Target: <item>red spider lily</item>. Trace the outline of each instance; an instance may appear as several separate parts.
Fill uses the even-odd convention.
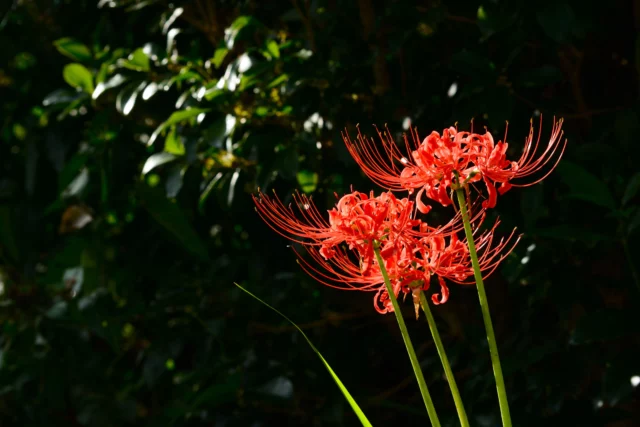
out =
[[[321,250],[313,246],[305,246],[306,251],[311,255],[313,262],[308,261],[296,251],[299,258],[299,263],[306,272],[321,283],[333,288],[345,290],[371,291],[377,293],[374,297],[374,308],[381,314],[393,312],[393,307],[388,295],[381,270],[377,263],[371,264],[367,269],[363,268],[362,261],[342,248],[337,248],[334,256],[328,259],[321,254]],[[411,289],[410,285],[416,282],[421,283],[425,281],[425,273],[415,268],[410,251],[405,247],[388,250],[381,255],[396,298],[402,290],[406,295]],[[428,289],[427,285],[424,289]]]
[[[556,121],[554,117],[551,137],[542,152],[538,153],[540,142],[541,133],[539,132],[534,144],[534,137],[533,120],[530,124],[530,131],[526,140],[523,153],[518,161],[510,161],[505,157],[508,146],[506,129],[504,140],[494,144],[493,137],[488,131],[477,138],[483,143],[477,144],[478,152],[474,159],[475,164],[480,172],[487,187],[490,198],[485,202],[484,207],[494,207],[497,200],[495,183],[502,184],[496,191],[502,195],[512,187],[526,187],[539,183],[553,171],[559,162],[566,146],[567,140],[561,142],[563,133],[562,129],[563,119]],[[525,183],[511,182],[515,180],[527,177],[541,171],[554,156],[559,147],[561,147],[560,153],[552,167],[541,177]],[[540,129],[542,126],[542,115],[540,121]]]
[[[411,292],[416,296],[418,292],[429,290],[432,276],[436,276],[441,289],[439,294],[432,294],[432,302],[437,305],[445,303],[450,295],[444,278],[460,284],[473,284],[473,271],[466,240],[459,240],[455,233],[447,237],[437,233],[429,233],[420,237],[406,238],[382,255],[396,298],[402,291],[405,295]],[[380,269],[376,263],[364,270],[361,260],[349,255],[345,249],[337,248],[333,257],[327,259],[318,247],[304,245],[314,262],[307,261],[297,252],[300,264],[305,271],[320,282],[330,287],[346,290],[375,291],[374,307],[381,314],[392,312],[393,307],[386,289]],[[501,261],[512,252],[521,237],[515,235],[515,229],[511,234],[494,245],[494,233],[499,221],[490,229],[476,237],[478,255],[481,271],[485,272],[484,277],[489,277],[495,270]],[[413,299],[417,314],[419,304],[418,298]]]
[[[376,241],[385,241],[382,251],[384,256],[387,251],[391,250],[404,239],[404,231],[409,229],[418,224],[417,220],[411,219],[413,204],[407,198],[399,200],[391,192],[383,193],[379,197],[374,197],[372,192],[368,198],[364,193],[355,192],[344,196],[339,200],[335,208],[329,211],[329,223],[333,232],[349,245],[349,249],[356,250],[362,258],[364,271],[370,266],[373,255],[373,246]],[[323,255],[328,258],[334,253],[332,247],[323,246]]]
[[[517,162],[508,160],[505,155],[509,144],[500,140],[496,145],[492,136],[487,130],[484,135],[466,132],[460,132],[455,128],[445,129],[441,135],[434,131],[421,142],[416,130],[410,130],[411,140],[404,134],[405,153],[411,153],[410,158],[400,149],[387,129],[382,132],[376,129],[382,144],[382,148],[377,147],[373,140],[367,140],[359,131],[355,143],[345,131],[342,137],[351,154],[367,176],[383,187],[393,191],[408,190],[412,192],[417,189],[416,204],[420,212],[426,213],[431,209],[421,201],[423,195],[446,206],[452,203],[448,192],[459,184],[465,185],[482,179],[486,184],[489,198],[483,203],[483,207],[490,208],[495,206],[498,193],[502,194],[513,186],[528,186],[538,183],[552,172],[563,154],[567,141],[561,142],[562,134],[562,119],[556,122],[555,118],[551,137],[545,148],[539,152],[540,133],[534,145],[534,132],[532,123],[522,156]],[[553,165],[543,177],[527,183],[515,183],[511,181],[538,173],[553,157],[561,146],[560,154]],[[500,187],[496,191],[496,183],[500,183]]]
[[[463,285],[476,283],[473,279],[469,280],[474,275],[470,260],[467,241],[458,239],[457,234],[450,235],[448,244],[442,236],[434,235],[423,237],[415,248],[417,253],[417,258],[422,269],[440,278],[444,278]],[[492,274],[503,259],[511,253],[519,241],[520,237],[515,235],[515,229],[507,236],[494,245],[495,231],[500,222],[498,219],[491,229],[485,231],[474,237],[480,268],[483,273],[483,278],[487,278]],[[434,303],[438,304],[437,297],[433,295]],[[479,233],[477,227],[474,235]]]
[[[377,290],[379,295],[385,287],[380,268],[374,260],[374,245],[378,245],[387,270],[397,291],[424,274],[414,269],[408,256],[411,252],[407,250],[415,240],[412,229],[416,226],[422,235],[444,232],[440,230],[457,230],[457,226],[451,223],[445,228],[428,227],[423,221],[412,219],[413,203],[407,199],[397,199],[390,191],[377,197],[356,192],[341,197],[335,207],[328,212],[329,220],[325,220],[308,197],[295,193],[294,199],[299,215],[290,207],[285,207],[277,197],[270,198],[261,193],[254,200],[258,212],[271,228],[282,235],[304,246],[316,262],[317,267],[300,258],[303,268],[321,282],[329,286],[344,289]],[[377,311],[385,312],[376,305]],[[344,242],[346,249],[341,247]]]
[[[298,215],[291,206],[285,207],[277,197],[270,198],[261,193],[254,199],[258,213],[278,233],[304,246],[313,261],[306,260],[298,251],[300,265],[305,271],[322,283],[333,288],[375,292],[374,307],[380,314],[393,311],[380,268],[374,260],[374,245],[380,245],[381,255],[392,285],[395,295],[413,293],[416,310],[419,306],[418,292],[429,290],[431,276],[437,276],[441,289],[440,293],[432,296],[433,303],[440,304],[447,301],[449,293],[444,278],[463,284],[473,273],[465,242],[458,240],[456,233],[460,231],[458,214],[447,226],[435,228],[420,220],[412,219],[413,203],[406,199],[398,199],[391,193],[384,193],[377,197],[356,192],[341,197],[329,214],[329,219],[325,220],[310,199],[304,195],[294,194]],[[494,226],[491,230],[482,234],[478,240],[478,247],[482,269],[491,272],[512,249],[502,253],[511,237],[492,248]],[[482,222],[484,216],[475,215]]]
[[[384,193],[377,197],[358,192],[354,192],[340,198],[335,208],[329,211],[329,221],[325,220],[308,197],[297,193],[293,197],[302,218],[297,217],[292,207],[285,207],[275,195],[273,200],[261,193],[254,200],[258,212],[268,225],[277,232],[295,242],[307,245],[321,246],[320,253],[326,260],[335,256],[337,245],[344,242],[362,258],[363,268],[368,268],[372,263],[374,253],[373,246],[375,241],[383,242],[382,253],[392,250],[405,236],[404,230],[409,230],[420,222],[411,218],[414,204],[406,198],[398,199],[390,192]]]
[[[383,256],[405,239],[434,234],[446,236],[463,230],[459,213],[443,227],[432,227],[422,221],[413,219],[414,204],[408,198],[398,199],[390,192],[383,193],[377,197],[358,192],[353,192],[344,196],[338,200],[336,207],[328,211],[329,217],[328,221],[324,218],[310,198],[298,193],[292,195],[297,209],[284,205],[276,195],[271,198],[260,192],[257,197],[253,196],[257,211],[262,218],[273,230],[292,241],[306,245],[321,246],[320,253],[327,259],[334,256],[336,246],[344,242],[361,256],[365,267],[371,266],[373,258],[373,242],[378,241],[384,243],[381,249]],[[477,210],[472,221],[484,215],[483,210]]]

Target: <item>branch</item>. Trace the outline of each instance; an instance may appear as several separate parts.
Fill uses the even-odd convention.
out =
[[[311,49],[314,53],[316,51],[316,47],[315,38],[311,22],[309,18],[310,12],[310,5],[306,2],[306,14],[304,13],[299,5],[297,0],[291,0],[292,4],[297,11],[305,27],[305,28]]]

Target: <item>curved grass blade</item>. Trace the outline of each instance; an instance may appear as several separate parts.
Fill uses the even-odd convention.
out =
[[[372,427],[372,425],[367,418],[359,406],[336,374],[318,350],[313,344],[301,328],[296,325],[292,320],[278,310],[262,300],[258,297],[238,284],[234,283],[237,287],[275,312],[285,319],[299,331],[322,362],[331,375],[355,413],[363,426]]]

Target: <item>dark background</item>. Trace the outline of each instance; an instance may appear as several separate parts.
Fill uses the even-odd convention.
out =
[[[640,249],[639,99],[640,45],[640,3],[636,1],[449,1],[249,1],[5,0],[0,9],[0,426],[202,426],[357,425],[357,420],[314,353],[289,324],[232,285],[239,282],[302,325],[375,425],[429,425],[394,317],[375,313],[371,294],[343,292],[324,287],[302,273],[286,243],[257,217],[249,194],[274,189],[286,200],[296,187],[311,192],[320,209],[331,207],[335,193],[373,189],[345,150],[339,131],[359,124],[371,136],[372,124],[387,125],[399,135],[410,121],[425,135],[458,122],[461,128],[486,126],[499,138],[508,119],[511,157],[518,158],[531,118],[543,114],[543,138],[548,138],[553,116],[564,117],[568,148],[558,169],[539,186],[507,192],[493,213],[502,217],[501,234],[516,226],[525,234],[518,248],[486,282],[515,426],[640,426],[640,392],[630,379],[640,374]],[[475,288],[452,285],[450,301],[433,309],[473,426],[499,426],[499,411]],[[443,425],[458,425],[453,403],[425,320],[413,320],[411,303],[402,306]],[[431,220],[444,222],[452,211],[437,208]]]

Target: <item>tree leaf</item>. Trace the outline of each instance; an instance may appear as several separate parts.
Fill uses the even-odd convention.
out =
[[[167,34],[167,38],[166,51],[168,56],[172,55],[172,51],[174,47],[175,41],[176,36],[182,32],[181,30],[177,28],[172,28],[174,29],[169,30]]]
[[[238,39],[243,30],[256,23],[256,19],[251,16],[239,16],[225,31],[225,35],[224,39],[228,49],[233,49],[236,39]]]
[[[57,319],[63,316],[67,312],[68,302],[64,301],[57,301],[45,312],[45,316],[51,319]]]
[[[50,106],[58,104],[72,102],[78,98],[78,93],[72,91],[68,89],[57,89],[49,94],[43,99],[42,104],[44,106]]]
[[[177,136],[175,124],[171,129],[166,138],[165,142],[164,151],[178,156],[185,154],[185,147],[183,143],[180,135]]]
[[[171,115],[167,121],[162,124],[166,127],[172,125],[197,116],[202,113],[205,113],[211,110],[210,109],[194,108],[190,108],[185,110],[175,112]]]
[[[169,198],[173,198],[177,196],[181,189],[183,185],[183,180],[187,167],[182,164],[176,164],[171,166],[167,175],[166,176],[165,184],[166,196]]]
[[[60,53],[66,56],[75,61],[89,61],[92,57],[91,53],[88,47],[77,40],[72,38],[66,37],[57,40],[53,42],[54,45]]]
[[[61,198],[67,198],[78,195],[81,192],[86,188],[89,181],[89,172],[86,167],[81,169],[79,173],[69,184],[61,194]]]
[[[171,15],[167,18],[163,26],[162,27],[162,33],[165,34],[168,32],[171,27],[179,17],[183,14],[184,10],[182,7],[178,7],[173,10],[173,11]]]
[[[287,81],[290,77],[286,74],[282,74],[276,78],[267,85],[267,88],[273,88],[279,86],[283,83]]]
[[[315,191],[318,183],[318,174],[314,172],[307,170],[302,170],[297,173],[297,179],[300,186],[304,193],[309,193]]]
[[[108,80],[104,82],[98,83],[92,95],[92,99],[97,99],[101,94],[107,90],[117,87],[127,81],[127,79],[124,75],[120,74],[116,74]]]
[[[557,170],[566,184],[570,187],[571,191],[568,197],[582,200],[614,210],[616,206],[615,200],[607,185],[594,175],[579,165],[565,160],[558,165]]]
[[[152,145],[160,134],[169,127],[180,122],[197,117],[200,114],[210,111],[209,109],[195,108],[188,108],[188,109],[175,112],[153,132],[146,145]]]
[[[182,108],[192,95],[194,93],[195,87],[193,86],[187,90],[177,99],[175,104],[175,108],[178,109]]]
[[[152,82],[147,85],[147,86],[142,93],[142,99],[146,101],[147,100],[157,93],[160,88],[161,87],[157,84],[158,83]]]
[[[111,64],[108,62],[103,62],[100,66],[100,68],[96,74],[95,77],[95,81],[96,85],[97,85],[106,81],[107,77],[110,73],[110,68]]]
[[[278,44],[275,40],[271,39],[270,39],[266,41],[266,49],[269,54],[274,58],[280,58],[280,52]]]
[[[231,177],[228,192],[227,203],[230,207],[232,203],[234,198],[235,192],[235,188],[240,175],[240,170],[238,167],[233,173]]]
[[[69,85],[75,88],[80,88],[91,95],[94,90],[92,73],[87,68],[80,64],[76,63],[72,63],[65,66],[63,70],[63,78]]]
[[[63,213],[59,224],[58,231],[61,235],[79,230],[83,228],[93,221],[93,217],[90,210],[86,206],[80,205],[70,205]]]
[[[58,177],[58,188],[61,193],[67,188],[72,181],[76,178],[80,171],[84,169],[89,159],[89,155],[85,153],[77,153],[72,157],[65,163],[63,168]]]
[[[278,314],[299,331],[312,349],[317,355],[336,383],[363,426],[372,426],[366,416],[337,375],[326,360],[304,332],[304,331],[285,315],[275,308],[265,302],[255,295],[236,283],[233,284],[258,301]]]
[[[90,97],[87,93],[83,92],[77,92],[78,95],[76,99],[71,102],[57,115],[56,120],[61,121],[68,115],[72,112],[80,108],[86,99],[90,99]]]
[[[128,58],[120,61],[119,65],[125,68],[135,71],[141,71],[145,72],[150,70],[150,63],[149,58],[142,48],[138,48],[128,56]]]
[[[485,40],[494,34],[511,26],[516,19],[518,15],[514,14],[506,14],[497,7],[493,5],[485,3],[485,4],[478,7],[476,14],[478,27],[484,36],[481,40]]]
[[[204,212],[205,203],[209,196],[211,192],[215,187],[221,180],[225,175],[223,172],[218,172],[207,184],[204,190],[201,194],[199,199],[198,208],[199,211],[202,215]]]
[[[168,152],[161,152],[159,153],[155,153],[148,157],[143,166],[142,171],[143,176],[150,172],[152,170],[159,166],[170,162],[178,158],[176,155]]]
[[[215,67],[216,69],[220,67],[225,58],[229,51],[230,50],[225,47],[219,47],[221,48],[217,48],[211,61]]]
[[[148,82],[132,82],[120,91],[116,99],[116,109],[125,116],[129,114],[132,110],[139,94],[144,88]]]
[[[186,250],[205,262],[209,260],[206,247],[177,204],[172,202],[166,198],[163,189],[156,187],[152,188],[142,181],[138,185],[137,190],[141,200],[147,210],[155,220],[173,236]]]

